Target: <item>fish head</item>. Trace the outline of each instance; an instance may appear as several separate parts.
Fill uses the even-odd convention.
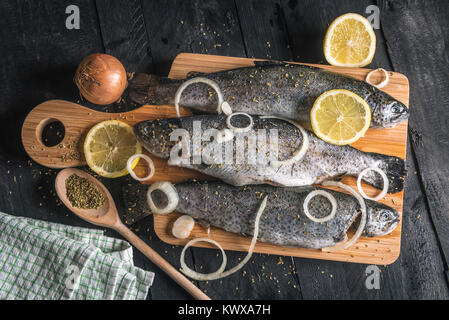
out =
[[[367,221],[364,232],[364,235],[372,237],[385,235],[391,233],[397,226],[400,220],[399,217],[399,213],[394,209],[385,205],[377,203],[373,203],[373,205],[367,205]]]
[[[381,101],[374,104],[375,108],[374,109],[372,120],[372,127],[382,128],[395,126],[397,124],[409,118],[409,111],[407,107],[402,103],[392,98],[383,99],[378,99]]]
[[[170,139],[171,135],[176,129],[180,129],[181,126],[178,118],[169,118],[167,119],[153,120],[140,122],[134,125],[134,133],[137,139],[151,154],[164,159],[168,159],[170,156],[170,152],[172,148],[177,142]]]

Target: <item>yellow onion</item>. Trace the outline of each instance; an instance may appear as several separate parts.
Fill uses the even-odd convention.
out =
[[[88,56],[81,62],[76,71],[74,81],[83,97],[94,104],[105,105],[118,101],[126,88],[127,84],[127,77],[125,69],[121,62],[114,57],[106,54],[93,54]]]

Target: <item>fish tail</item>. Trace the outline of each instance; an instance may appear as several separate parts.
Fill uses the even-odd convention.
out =
[[[387,156],[379,154],[374,155],[382,160],[381,164],[379,168],[384,171],[387,176],[389,183],[388,193],[394,193],[402,191],[404,187],[404,180],[406,173],[405,161],[400,158],[392,156]],[[367,182],[377,188],[382,189],[383,185],[383,179],[376,175],[377,178]]]
[[[129,81],[130,92],[130,96],[133,101],[139,104],[153,104],[157,105],[168,104],[172,104],[178,85],[178,81],[156,76],[152,74],[138,73]]]
[[[134,182],[129,182],[131,183],[122,185],[122,196],[123,204],[125,209],[123,214],[120,214],[122,221],[127,225],[131,225],[152,214],[146,200],[146,193],[149,186]]]

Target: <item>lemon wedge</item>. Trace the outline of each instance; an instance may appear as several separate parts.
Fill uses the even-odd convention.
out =
[[[323,140],[329,143],[337,145],[344,145],[353,143],[363,136],[369,128],[371,120],[371,111],[369,105],[361,97],[350,91],[341,89],[326,91],[316,100],[311,111],[311,122],[314,133]]]
[[[86,137],[84,145],[84,152],[87,163],[92,170],[101,176],[109,178],[114,178],[123,176],[129,173],[127,167],[127,162],[130,157],[136,154],[142,153],[142,147],[134,135],[132,127],[125,123],[117,120],[110,120],[99,123],[91,128]],[[137,164],[140,158],[136,158],[132,164],[132,170]]]
[[[352,13],[347,13],[335,19],[330,25],[326,33],[324,41],[324,55],[329,64],[335,66],[358,67],[363,67],[371,63],[375,53],[376,47],[376,37],[373,28],[366,18],[358,14]]]

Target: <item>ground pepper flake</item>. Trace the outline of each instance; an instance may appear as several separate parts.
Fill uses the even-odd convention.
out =
[[[66,181],[65,185],[66,187],[66,194],[72,206],[77,208],[84,209],[97,209],[101,207],[106,201],[104,194],[92,183],[90,181],[75,174],[72,174]]]

